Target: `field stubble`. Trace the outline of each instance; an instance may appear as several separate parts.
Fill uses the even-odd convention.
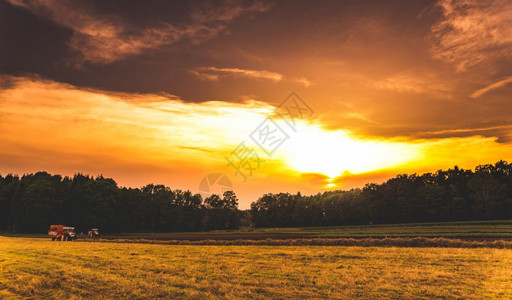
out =
[[[81,298],[85,297],[150,298],[158,297],[187,298],[325,298],[329,299],[360,298],[492,298],[512,298],[512,250],[506,249],[421,248],[312,246],[246,246],[236,245],[218,246],[141,244],[135,243],[112,243],[54,242],[40,239],[0,237],[0,298],[32,297],[37,298]]]

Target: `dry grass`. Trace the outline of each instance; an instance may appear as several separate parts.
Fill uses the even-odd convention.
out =
[[[314,298],[333,299],[356,298],[386,299],[457,298],[471,299],[494,298],[512,299],[512,250],[505,249],[419,248],[319,246],[214,246],[113,243],[54,242],[38,239],[0,237],[0,298],[19,298],[23,297],[40,298],[166,298]]]

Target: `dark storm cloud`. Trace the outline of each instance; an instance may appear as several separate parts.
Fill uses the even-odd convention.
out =
[[[29,73],[76,86],[130,93],[169,93],[189,102],[216,100],[235,102],[251,99],[277,104],[293,89],[313,105],[328,129],[345,128],[363,136],[426,138],[431,139],[472,135],[494,137],[508,142],[512,95],[512,41],[512,6],[509,1],[392,1],[201,1],[110,1],[0,0],[0,69],[5,73],[17,75]]]
[[[213,38],[229,34],[229,25],[237,19],[247,18],[267,10],[271,6],[260,1],[204,1],[200,2],[180,1],[103,1],[1,0],[0,20],[1,42],[0,70],[5,73],[17,75],[31,73],[75,85],[116,91],[137,92],[160,92],[177,93],[190,101],[211,99],[207,91],[198,96],[190,87],[200,82],[190,71],[203,61],[205,66],[211,64],[203,53],[203,43]]]
[[[10,4],[4,1],[0,1],[0,71],[8,73],[25,72],[42,73],[46,70],[51,70],[64,65],[63,58],[68,55],[68,51],[66,43],[72,35],[72,31],[61,27],[51,21],[43,20],[32,14],[27,10],[14,7]]]
[[[217,35],[226,28],[227,23],[246,12],[257,11],[265,11],[267,7],[257,2],[246,6],[237,2],[231,2],[216,6],[211,5],[197,6],[192,8],[189,22],[181,22],[181,24],[174,24],[166,20],[156,20],[152,18],[152,24],[136,24],[137,19],[126,19],[117,14],[104,13],[93,7],[87,2],[47,0],[6,0],[16,6],[25,8],[37,16],[50,20],[65,28],[71,29],[73,33],[66,45],[74,52],[78,54],[78,65],[85,63],[105,64],[124,59],[130,56],[139,54],[152,49],[157,49],[183,39],[187,39],[196,44],[200,43]],[[173,8],[160,7],[161,9],[168,10]],[[146,10],[146,15],[151,16]]]

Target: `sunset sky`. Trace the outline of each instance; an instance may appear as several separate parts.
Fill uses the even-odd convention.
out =
[[[300,192],[304,194],[363,186],[371,182],[379,183],[398,174],[431,172],[456,166],[467,168],[500,160],[512,161],[512,1],[485,1],[112,1],[0,0],[0,174],[22,174],[43,171],[71,176],[77,172],[114,178],[120,186],[140,187],[151,182],[196,192],[202,178],[213,172],[223,173],[230,179],[244,209],[265,192]]]

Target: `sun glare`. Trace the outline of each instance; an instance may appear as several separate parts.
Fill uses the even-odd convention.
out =
[[[297,130],[295,135],[290,138],[289,142],[285,143],[281,152],[282,158],[290,168],[303,173],[320,173],[332,178],[340,176],[347,172],[355,174],[393,167],[410,161],[419,157],[419,150],[413,145],[398,142],[365,140],[358,139],[353,137],[346,131],[341,130],[333,131],[327,131],[316,125],[306,125]]]

